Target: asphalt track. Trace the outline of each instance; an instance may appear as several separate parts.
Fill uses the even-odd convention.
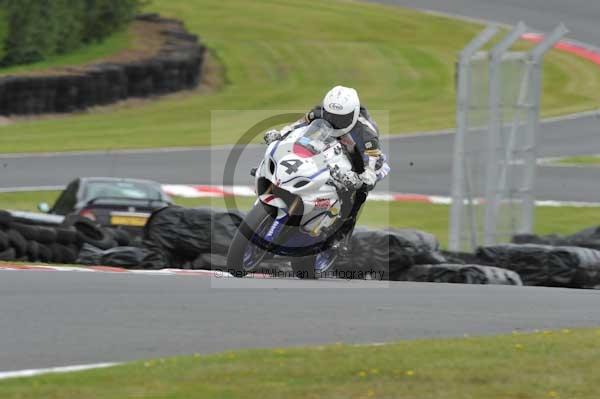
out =
[[[109,176],[149,178],[165,183],[200,184],[206,183],[223,184],[224,171],[227,167],[224,161],[230,155],[231,147],[214,149],[206,148],[124,152],[120,151],[87,153],[58,154],[42,156],[22,155],[0,156],[0,187],[60,186],[78,176]],[[384,138],[382,142],[385,150],[389,155],[392,172],[387,179],[378,186],[378,190],[436,195],[448,195],[450,191],[453,135],[449,134]],[[542,139],[540,156],[547,157],[600,153],[600,115],[593,114],[575,119],[542,124]],[[600,200],[600,187],[597,183],[598,169],[594,167],[541,167],[538,171],[536,194],[538,199],[593,202]],[[253,145],[245,149],[238,163],[232,166],[236,172],[235,180],[230,183],[249,185],[252,181],[248,172],[263,157],[265,146]]]
[[[293,280],[213,280],[201,277],[153,276],[67,272],[1,271],[0,279],[0,371],[152,358],[180,354],[207,353],[240,348],[292,346],[341,342],[350,343],[384,342],[402,339],[506,333],[510,331],[600,325],[600,291],[589,291],[527,287],[479,286],[339,280],[305,282]]]
[[[599,292],[525,287],[471,286],[428,284],[328,281],[306,282],[296,281],[238,280],[219,284],[243,284],[243,289],[212,288],[210,279],[85,273],[15,272],[4,271],[0,276],[0,371],[108,361],[119,361],[198,352],[204,353],[246,347],[268,347],[338,342],[365,343],[410,338],[491,334],[523,329],[596,326],[600,323]],[[197,149],[154,153],[111,153],[47,156],[0,157],[0,187],[61,185],[77,175],[113,175],[151,178],[167,183],[220,183],[226,150]],[[492,19],[511,24],[522,18],[536,28],[547,29],[560,19],[572,29],[574,38],[600,44],[599,3],[592,1],[521,0],[454,0],[450,1],[414,0],[395,3]],[[448,194],[452,135],[396,138],[386,143],[394,171],[389,181],[389,190],[429,194]],[[543,125],[541,156],[573,155],[600,152],[597,115]],[[537,194],[540,199],[577,200],[591,201],[600,197],[596,168],[540,168]],[[246,172],[262,151],[255,146],[242,157],[239,169]],[[236,183],[248,183],[248,178],[239,173]]]
[[[593,0],[376,0],[374,2],[392,4],[424,10],[431,10],[484,20],[490,20],[510,25],[514,25],[521,20],[527,23],[530,27],[543,31],[551,31],[558,23],[563,22],[571,31],[570,37],[595,45],[600,47],[600,26],[597,19],[600,14],[600,2]]]

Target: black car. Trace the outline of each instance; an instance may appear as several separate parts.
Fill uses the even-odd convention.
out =
[[[95,177],[77,178],[69,184],[52,207],[45,203],[39,204],[39,209],[44,212],[56,215],[62,215],[79,214],[95,221],[104,226],[122,227],[131,230],[138,231],[144,227],[151,213],[156,210],[172,204],[171,200],[159,183],[147,180],[119,178]]]

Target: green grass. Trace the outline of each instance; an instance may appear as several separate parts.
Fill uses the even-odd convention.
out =
[[[389,203],[369,200],[363,209],[358,224],[373,227],[415,228],[429,232],[435,235],[445,248],[448,241],[448,223],[449,207],[445,205],[434,205],[418,203]],[[573,208],[537,207],[535,231],[538,234],[571,234],[594,225],[600,225],[600,207]],[[0,193],[0,209],[14,209],[36,211],[37,204],[44,201],[52,204],[59,194],[58,192],[27,192],[23,193]],[[196,207],[203,206],[207,207],[226,208],[225,200],[213,198],[197,198],[193,199],[175,197],[174,201],[181,206]],[[254,198],[244,197],[236,199],[236,205],[238,209],[249,210],[254,202]]]
[[[362,346],[338,344],[327,346],[228,352],[213,355],[180,357],[137,362],[111,368],[82,372],[0,381],[0,397],[7,399],[43,398],[47,399],[88,398],[117,399],[132,397],[162,399],[227,398],[293,399],[298,398],[396,398],[447,399],[482,398],[491,399],[555,399],[559,398],[596,399],[598,395],[597,383],[600,379],[600,330],[566,330],[487,337],[405,341],[378,346]]]
[[[37,212],[38,203],[45,202],[51,205],[55,202],[61,191],[36,191],[34,192],[24,192],[4,193],[0,193],[0,209],[4,209],[28,211]]]
[[[0,76],[25,74],[24,73],[38,72],[53,68],[84,65],[94,61],[114,54],[126,48],[130,45],[132,37],[130,32],[126,31],[122,31],[113,34],[101,42],[90,44],[70,53],[62,55],[53,55],[42,61],[29,64],[0,68]]]
[[[454,125],[454,64],[456,53],[483,28],[476,25],[397,7],[342,0],[313,0],[308,7],[305,0],[227,0],[153,0],[147,10],[183,19],[190,30],[200,35],[224,68],[224,87],[208,94],[202,91],[179,95],[141,106],[121,107],[64,118],[46,119],[0,127],[0,152],[53,151],[221,144],[235,142],[250,125],[252,119],[238,110],[306,110],[321,100],[326,90],[337,83],[358,88],[364,104],[371,109],[389,111],[389,123],[382,121],[383,134],[447,128]],[[600,100],[600,69],[594,64],[563,53],[551,52],[545,65],[543,115],[558,115],[597,107]],[[211,110],[235,111],[214,126],[211,134]]]
[[[560,159],[555,163],[566,165],[600,165],[600,155],[592,155],[588,156],[581,156],[565,157]]]

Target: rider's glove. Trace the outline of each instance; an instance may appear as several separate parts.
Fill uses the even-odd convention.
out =
[[[265,132],[263,137],[266,144],[271,144],[272,142],[280,140],[282,138],[282,134],[277,130],[270,130],[266,132]]]
[[[351,171],[341,171],[337,165],[330,169],[330,173],[333,180],[336,185],[339,189],[352,191],[356,190],[362,186],[363,182],[359,176],[355,172]]]
[[[272,142],[280,140],[284,138],[291,132],[295,129],[293,125],[286,125],[288,126],[284,126],[280,131],[273,129],[266,132],[265,133],[263,137],[266,144],[271,144]]]
[[[366,191],[370,191],[374,189],[377,182],[381,181],[389,172],[390,168],[387,162],[387,157],[383,154],[380,153],[378,156],[368,156],[368,161],[365,166],[365,170],[359,176],[363,183],[362,189]]]
[[[359,175],[359,177],[363,184],[363,188],[367,191],[371,191],[375,186],[378,180],[377,181],[377,176],[375,172],[373,170],[366,168],[364,172]]]

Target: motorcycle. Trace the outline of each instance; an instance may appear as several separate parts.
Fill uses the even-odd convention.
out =
[[[289,258],[295,276],[302,278],[315,278],[328,270],[339,255],[339,249],[346,239],[339,229],[348,217],[354,198],[354,192],[345,190],[332,178],[333,170],[352,171],[352,164],[345,148],[333,135],[333,129],[328,122],[318,119],[307,126],[296,129],[280,140],[272,142],[267,148],[264,157],[254,173],[257,198],[256,202],[239,227],[230,246],[227,258],[227,271],[237,277],[242,277],[251,272],[256,272],[262,261],[278,256]]]

